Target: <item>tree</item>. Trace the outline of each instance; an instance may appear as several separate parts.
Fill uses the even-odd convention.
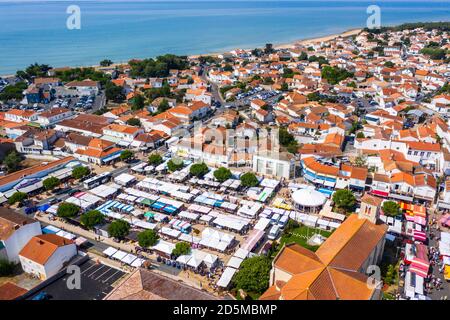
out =
[[[184,165],[182,160],[179,160],[179,159],[175,161],[172,159],[168,161],[167,166],[168,170],[171,172],[177,171],[178,170],[182,168],[183,168]]]
[[[57,210],[57,216],[63,218],[71,218],[76,216],[80,211],[80,207],[76,205],[71,203],[64,202],[60,204]]]
[[[112,61],[108,59],[103,59],[105,60],[100,61],[100,66],[105,67],[107,67],[113,64],[113,61]]]
[[[72,177],[76,179],[80,179],[90,174],[90,170],[88,167],[82,166],[77,166],[79,167],[75,167],[72,171]]]
[[[120,103],[124,101],[126,97],[121,86],[118,86],[111,82],[108,82],[105,87],[105,96],[108,101],[112,101],[116,103]]]
[[[148,159],[148,163],[151,165],[156,166],[162,163],[163,161],[163,160],[160,154],[156,153],[154,153],[150,155]]]
[[[401,210],[400,206],[397,202],[393,201],[384,201],[382,205],[382,210],[385,215],[389,216],[394,217],[400,214],[401,214]]]
[[[137,118],[131,118],[127,120],[126,123],[131,126],[140,127],[141,125],[141,121]]]
[[[22,159],[21,155],[14,150],[11,152],[5,157],[4,162],[9,172],[13,172],[18,170],[20,166]]]
[[[292,153],[296,153],[298,149],[298,143],[294,136],[288,132],[286,128],[280,128],[279,131],[279,141],[281,145],[287,148],[288,152]]]
[[[384,66],[390,68],[392,68],[396,65],[391,61],[386,61],[384,64]]]
[[[223,182],[229,179],[232,175],[231,171],[228,169],[224,167],[221,167],[216,170],[215,170],[213,174],[216,179],[220,182]]]
[[[109,225],[108,230],[109,235],[117,239],[121,239],[128,235],[130,228],[130,226],[128,222],[123,220],[115,220]]]
[[[23,96],[23,91],[28,87],[26,83],[24,82],[19,82],[13,85],[7,85],[0,94],[0,100],[2,101],[15,100],[22,100]]]
[[[191,250],[191,247],[189,243],[185,242],[178,242],[175,246],[174,250],[172,251],[172,255],[176,256],[185,255],[189,254]]]
[[[159,237],[158,233],[153,230],[146,230],[141,232],[137,235],[139,246],[146,248],[156,245],[156,244],[158,241]]]
[[[357,156],[354,161],[354,165],[357,167],[365,167],[367,164],[366,158],[363,156]]]
[[[11,197],[8,198],[8,204],[12,205],[16,203],[17,202],[21,202],[26,199],[27,199],[28,195],[26,193],[20,192],[16,192],[12,194]]]
[[[137,94],[131,99],[131,110],[133,110],[134,111],[143,109],[145,106],[145,98],[143,95]]]
[[[197,164],[193,164],[190,168],[190,174],[199,178],[202,178],[205,174],[209,172],[209,168],[208,167],[205,163],[195,163]]]
[[[127,149],[128,150],[124,150],[120,155],[120,159],[123,161],[126,161],[132,159],[134,157],[134,153],[131,151]]]
[[[344,69],[338,68],[339,67],[324,66],[321,73],[322,78],[328,81],[328,83],[332,84],[333,85],[337,84],[341,81],[348,78],[353,76],[353,74]]]
[[[4,277],[12,275],[14,271],[16,265],[14,263],[2,258],[0,260],[0,277]]]
[[[259,182],[256,176],[251,172],[247,172],[240,177],[241,183],[244,187],[253,187],[257,186]]]
[[[161,113],[166,111],[171,108],[170,107],[167,99],[163,99],[160,103],[157,109],[159,113]]]
[[[227,72],[231,72],[233,71],[233,67],[229,64],[226,64],[223,69],[223,70]]]
[[[82,224],[88,229],[93,229],[93,227],[104,222],[105,217],[104,216],[100,211],[96,210],[92,210],[83,214],[80,219],[81,224]]]
[[[356,138],[365,138],[365,136],[363,132],[358,132],[356,136]]]
[[[271,261],[268,257],[264,256],[254,256],[243,261],[240,269],[236,274],[233,279],[233,283],[236,288],[244,290],[247,292],[252,292],[257,294],[261,294],[268,288],[269,284],[269,276],[271,268]]]
[[[46,178],[43,182],[43,185],[46,190],[52,190],[57,187],[60,183],[60,180],[58,178],[54,177],[48,177],[50,178]]]
[[[333,195],[333,201],[336,207],[342,211],[344,212],[348,212],[354,208],[356,202],[356,198],[355,197],[351,191],[346,189],[340,189],[342,190],[337,190]]]

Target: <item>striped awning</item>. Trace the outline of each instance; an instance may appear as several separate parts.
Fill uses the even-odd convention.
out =
[[[427,238],[425,232],[420,231],[416,230],[414,230],[414,232],[413,236],[415,240],[422,241],[422,242],[426,240]]]

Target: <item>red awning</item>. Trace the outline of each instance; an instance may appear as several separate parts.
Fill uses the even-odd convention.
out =
[[[388,197],[389,193],[387,192],[385,192],[377,190],[373,190],[370,192],[374,195],[380,196],[383,197]]]
[[[424,278],[426,278],[428,276],[428,272],[423,270],[419,268],[413,267],[411,266],[409,269],[410,272],[415,273],[415,274]]]
[[[413,236],[415,240],[421,241],[425,241],[426,239],[426,234],[424,232],[420,231],[414,230]]]

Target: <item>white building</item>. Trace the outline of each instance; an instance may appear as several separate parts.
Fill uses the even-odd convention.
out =
[[[75,243],[72,241],[54,234],[46,234],[33,237],[24,247],[19,253],[19,257],[22,268],[25,272],[33,275],[39,277],[39,279],[44,280],[54,275],[64,267],[66,263],[70,261],[77,253],[77,249]]]
[[[284,178],[289,179],[294,176],[295,168],[295,162],[292,156],[286,153],[276,153],[260,152],[253,156],[253,171],[258,174],[280,178]]]
[[[15,263],[19,263],[19,253],[32,237],[42,234],[40,224],[38,221],[22,215],[10,209],[0,207],[0,258],[2,258]]]

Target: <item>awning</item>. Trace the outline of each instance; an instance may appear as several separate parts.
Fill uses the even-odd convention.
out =
[[[383,197],[388,197],[389,195],[389,193],[387,192],[377,190],[373,190],[369,193],[373,193],[371,194]]]
[[[427,238],[426,239],[426,234],[424,232],[420,231],[414,230],[413,236],[415,240],[422,241],[422,242],[426,240]]]

